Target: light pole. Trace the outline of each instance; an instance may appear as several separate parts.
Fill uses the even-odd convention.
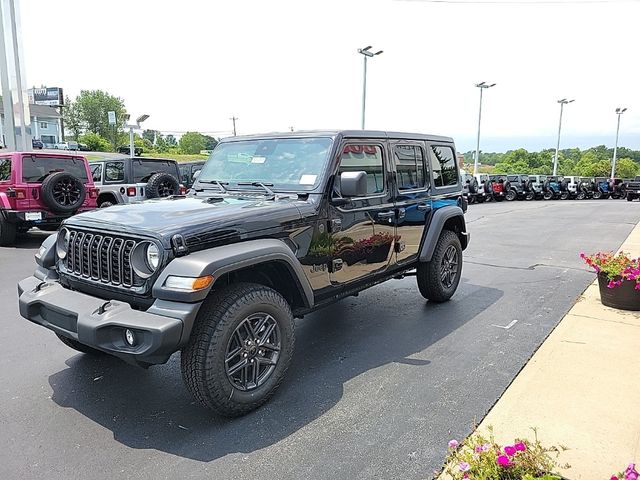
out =
[[[140,124],[149,118],[149,115],[143,114],[137,118],[135,124],[131,124],[125,125],[129,128],[130,138],[130,157],[133,158],[135,157],[134,136],[134,129],[141,129]],[[128,121],[130,117],[128,113],[124,115],[125,121]]]
[[[553,171],[553,176],[556,176],[557,172],[558,158],[559,152],[560,138],[562,121],[563,109],[564,105],[570,103],[574,102],[574,99],[568,101],[566,98],[557,101],[560,105],[560,112],[558,132],[557,140],[557,144],[554,158]]]
[[[361,127],[364,131],[365,125],[366,96],[367,69],[367,62],[368,58],[373,57],[379,55],[384,52],[381,50],[374,53],[369,50],[373,47],[368,45],[366,48],[358,49],[358,53],[362,54],[364,58],[364,68],[363,83],[362,104],[361,123]]]
[[[612,166],[611,178],[613,179],[615,174],[616,163],[617,157],[617,151],[619,132],[621,115],[627,110],[626,106],[625,108],[620,107],[616,108],[615,112],[618,116],[617,123],[616,137],[613,155]]]
[[[490,88],[496,85],[495,83],[489,85],[484,82],[475,85],[480,89],[479,113],[478,122],[477,142],[475,159],[474,160],[474,175],[478,174],[479,157],[480,153],[480,132],[481,120],[482,106],[483,90]]]

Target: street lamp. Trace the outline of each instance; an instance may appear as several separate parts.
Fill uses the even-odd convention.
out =
[[[571,103],[575,101],[574,99],[568,101],[566,98],[556,101],[561,105],[560,112],[558,132],[557,143],[554,159],[553,170],[553,176],[556,176],[557,172],[558,159],[559,151],[560,139],[562,120],[563,108],[565,104]]]
[[[619,132],[620,125],[620,121],[621,115],[627,110],[626,106],[625,108],[620,107],[616,108],[615,112],[618,116],[617,123],[616,137],[613,155],[612,166],[611,178],[613,179],[615,174],[616,163],[617,157],[617,151]]]
[[[367,62],[368,58],[373,57],[379,55],[384,52],[381,50],[374,53],[369,50],[373,47],[372,46],[368,46],[364,48],[358,49],[358,53],[362,54],[364,58],[364,70],[363,83],[362,104],[362,108],[361,127],[364,131],[365,125],[365,120],[366,98],[366,93],[367,71]]]
[[[142,129],[140,124],[149,118],[150,115],[144,114],[136,118],[136,124],[129,124],[125,125],[129,128],[130,138],[130,157],[133,158],[135,157],[134,138],[134,129]],[[128,121],[130,117],[129,113],[124,115],[125,122],[129,122]]]
[[[479,115],[478,122],[477,142],[476,153],[474,161],[474,175],[478,174],[479,157],[480,153],[480,132],[481,118],[482,106],[483,90],[490,88],[496,85],[495,83],[489,85],[485,82],[481,82],[481,83],[474,85],[480,89]]]

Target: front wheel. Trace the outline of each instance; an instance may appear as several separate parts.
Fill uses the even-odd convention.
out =
[[[422,296],[429,301],[438,302],[443,302],[449,300],[455,292],[460,281],[462,266],[462,250],[460,241],[457,235],[453,232],[449,230],[443,230],[441,234],[433,254],[431,261],[418,264],[416,277],[419,290]]]
[[[569,192],[565,191],[563,191],[560,195],[560,199],[563,200],[567,200],[569,197]]]
[[[549,190],[544,192],[543,197],[544,200],[550,200],[554,197],[554,193],[551,191]]]
[[[189,342],[181,353],[181,366],[183,378],[188,389],[201,404],[221,415],[231,417],[243,415],[259,407],[273,395],[284,377],[292,356],[295,338],[293,318],[289,304],[278,292],[266,286],[250,283],[240,283],[226,286],[209,295],[199,311]]]
[[[593,194],[592,198],[597,200],[602,198],[603,195],[601,191],[595,191]]]
[[[526,201],[530,201],[534,199],[535,197],[535,193],[533,192],[527,192],[525,195],[525,199]]]

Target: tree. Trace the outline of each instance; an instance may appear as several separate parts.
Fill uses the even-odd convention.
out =
[[[83,128],[83,124],[78,106],[76,102],[72,102],[68,96],[65,99],[65,105],[62,110],[63,120],[65,129],[71,131],[73,137],[77,140]]]
[[[204,136],[206,143],[205,149],[208,150],[213,150],[218,143],[218,140],[213,137],[208,135],[204,135]]]
[[[113,126],[109,125],[107,112],[114,111],[116,115],[116,128],[118,132],[122,131],[125,122],[124,117],[126,110],[124,102],[121,98],[113,96],[106,92],[99,90],[82,90],[76,99],[75,103],[77,107],[79,117],[87,130],[98,134],[104,138],[113,138]]]
[[[180,150],[185,154],[196,154],[205,149],[207,144],[205,136],[200,133],[196,132],[187,132],[180,138],[179,145]]]
[[[165,140],[168,146],[176,146],[177,144],[177,142],[174,136],[175,135],[169,134],[165,137]]]
[[[162,138],[162,134],[160,131],[154,130],[144,130],[142,134],[142,137],[146,140],[148,140],[152,145],[153,143],[158,141],[158,139]]]
[[[616,161],[616,169],[615,176],[621,178],[635,178],[635,177],[640,169],[637,163],[636,163],[630,158],[622,158]]]
[[[79,142],[87,145],[91,151],[107,152],[112,150],[110,142],[104,138],[97,134],[92,132],[88,132],[83,135],[76,137]]]

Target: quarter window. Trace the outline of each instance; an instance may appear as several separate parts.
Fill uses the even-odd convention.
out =
[[[10,180],[11,174],[11,159],[0,159],[0,181],[6,181]]]
[[[92,177],[94,182],[100,182],[102,177],[102,164],[98,164],[94,166],[93,166],[91,170],[92,172]]]
[[[407,145],[399,145],[394,148],[398,191],[421,189],[425,187],[425,169],[423,152],[421,148],[417,146]]]
[[[376,145],[354,144],[348,144],[344,148],[340,161],[340,165],[338,173],[338,179],[342,172],[352,172],[363,171],[367,173],[367,194],[375,194],[384,192],[384,172],[382,150],[380,146]]]
[[[452,148],[443,146],[431,146],[433,154],[431,163],[433,174],[433,182],[436,187],[443,187],[456,185],[458,181],[457,164],[456,166],[455,156]]]
[[[109,162],[105,164],[105,181],[110,182],[124,181],[124,162]]]

